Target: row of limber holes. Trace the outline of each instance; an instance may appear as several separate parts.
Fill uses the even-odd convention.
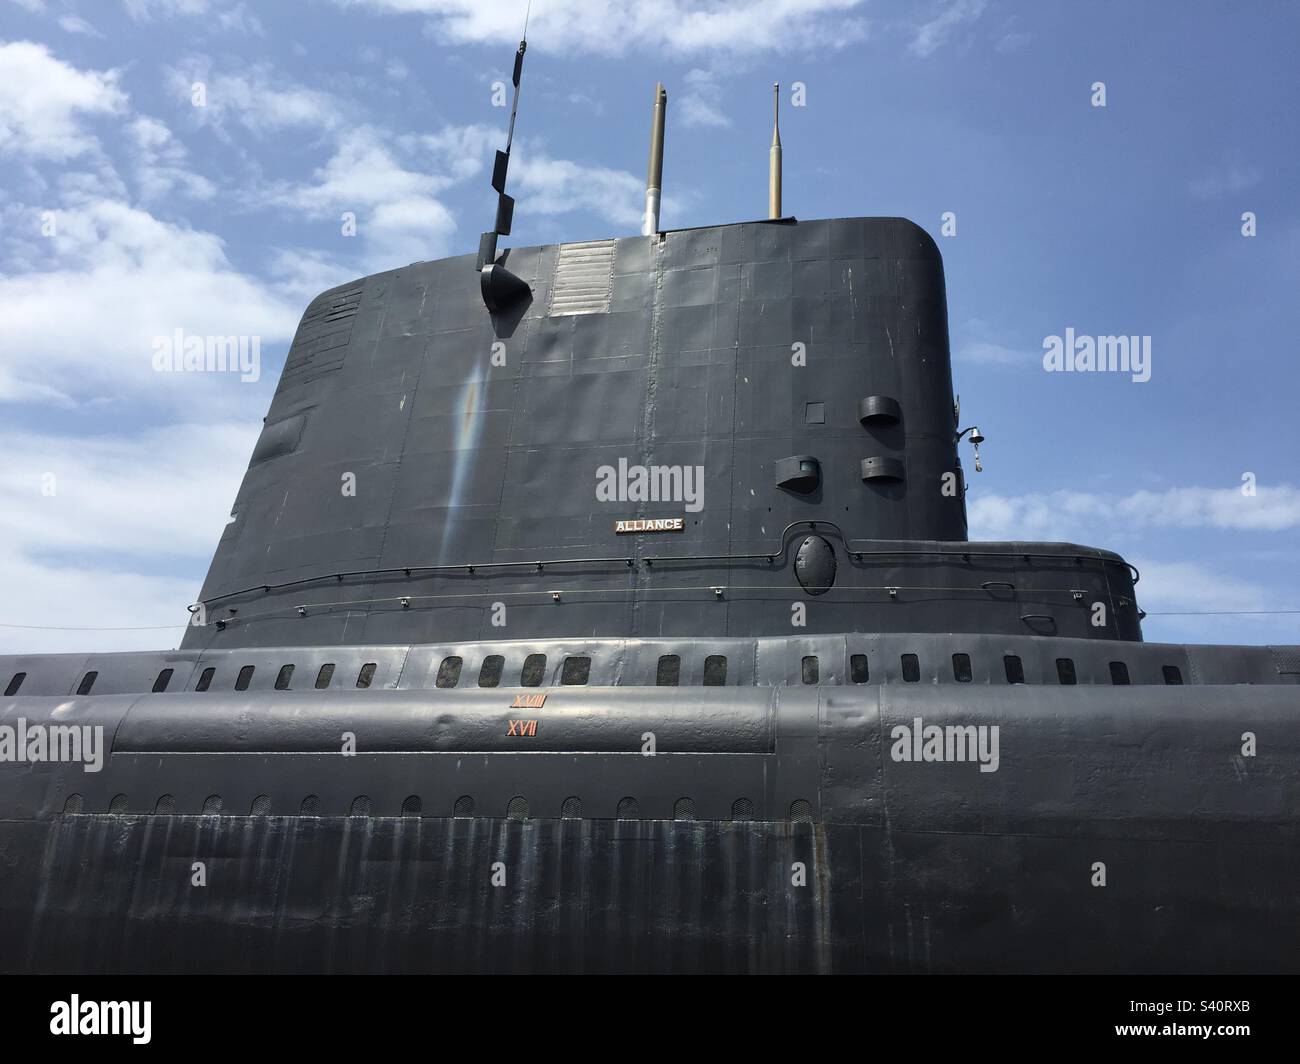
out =
[[[524,796],[515,796],[508,802],[505,817],[512,820],[526,820],[532,817],[529,801]],[[616,820],[640,820],[639,800],[629,796],[619,800],[615,812]],[[800,799],[790,804],[789,819],[795,823],[812,823],[814,809],[808,801]],[[695,801],[685,796],[674,803],[673,819],[677,821],[693,821],[697,819]],[[734,821],[753,821],[754,805],[749,798],[739,798],[732,804],[730,819]],[[211,795],[204,801],[200,816],[240,815],[227,810],[221,795]],[[452,818],[469,818],[475,816],[476,803],[472,796],[462,795],[455,800],[451,813]],[[580,798],[571,795],[561,803],[560,819],[583,819],[583,804]],[[372,808],[369,796],[359,795],[352,801],[348,815],[352,817],[372,817]],[[304,817],[320,817],[321,802],[317,795],[308,795],[300,804],[297,815]],[[401,816],[424,816],[423,800],[416,794],[404,799],[401,808]],[[259,817],[271,815],[272,802],[268,795],[259,795],[253,800],[248,816]],[[154,815],[178,815],[174,795],[164,794],[156,801]],[[63,812],[68,815],[83,814],[85,805],[83,795],[73,793],[65,800]],[[129,811],[129,800],[126,794],[117,794],[110,800],[109,815],[126,815]]]
[[[1016,655],[1005,655],[1003,659],[1006,681],[1010,684],[1025,684],[1025,679],[1022,659]],[[1077,676],[1074,661],[1070,658],[1056,658],[1055,662],[1058,680],[1061,685],[1077,685]],[[958,682],[972,682],[973,675],[970,657],[965,654],[954,654],[952,658],[954,677]],[[1131,681],[1127,664],[1121,661],[1111,661],[1108,666],[1112,685],[1129,685]],[[903,655],[904,679],[908,682],[919,682],[919,665],[915,655]],[[1173,665],[1164,665],[1161,670],[1166,685],[1181,685],[1183,681],[1180,669]]]
[[[355,686],[360,689],[370,688],[378,663],[365,663],[359,671]],[[174,668],[164,668],[157,676],[151,689],[153,693],[166,693],[174,673]],[[333,662],[321,666],[316,678],[315,687],[321,689],[330,687],[335,669]],[[235,691],[245,691],[250,686],[256,666],[245,665],[240,670],[235,683]],[[288,690],[296,666],[288,664],[280,668],[275,685],[276,690]],[[76,692],[79,697],[91,694],[99,673],[95,671],[89,671],[82,677]],[[215,667],[207,667],[202,671],[194,689],[200,693],[210,690],[216,671]],[[13,676],[5,691],[5,696],[9,697],[17,694],[27,676],[27,672],[19,672]]]
[[[566,657],[560,682],[565,685],[586,685],[589,681],[591,657]],[[545,679],[547,657],[543,653],[526,656],[520,675],[520,686],[540,687]],[[483,661],[478,678],[478,687],[491,688],[499,686],[504,668],[504,656],[490,654]],[[435,684],[440,688],[452,688],[459,684],[463,662],[462,658],[453,656],[441,661]],[[724,685],[726,677],[726,657],[712,656],[706,659],[703,680],[705,685]],[[681,660],[675,654],[659,658],[658,685],[677,685]],[[317,690],[331,686],[336,666],[333,662],[320,666],[314,685]],[[364,690],[371,686],[377,667],[377,663],[365,663],[359,671],[355,686]],[[289,690],[295,669],[293,663],[280,667],[274,686],[276,690]],[[235,691],[246,691],[251,684],[256,666],[246,665],[240,669],[235,682]],[[211,687],[216,673],[215,667],[209,666],[202,671],[193,690],[206,693]],[[158,675],[152,687],[152,693],[166,693],[175,669],[165,668]],[[76,692],[80,697],[91,694],[99,673],[90,670],[82,677]],[[5,691],[6,698],[16,695],[27,675],[25,671],[13,676]]]
[[[566,657],[561,672],[561,684],[579,686],[589,683],[591,657]],[[527,655],[520,673],[520,687],[538,687],[544,682],[547,658],[544,654]],[[434,681],[437,688],[454,688],[459,685],[464,661],[459,655],[443,658]],[[658,659],[656,686],[678,686],[680,682],[681,656],[665,654]],[[504,668],[504,656],[488,655],[479,669],[478,687],[491,688],[499,686]],[[724,686],[727,674],[727,657],[719,655],[705,657],[702,679],[703,686]],[[974,681],[970,654],[958,653],[951,655],[954,680],[967,683]],[[1026,682],[1021,657],[1007,654],[1003,659],[1006,682],[1020,685]],[[856,653],[850,657],[850,681],[855,684],[869,683],[868,656]],[[801,664],[801,682],[807,685],[819,684],[820,669],[818,656],[803,656]],[[904,682],[919,683],[922,674],[917,654],[902,654],[901,663]],[[1058,683],[1071,686],[1078,682],[1072,658],[1056,658]],[[1131,683],[1126,662],[1110,661],[1109,666],[1112,685],[1127,685]],[[378,664],[366,662],[359,671],[355,686],[359,689],[370,688]],[[317,690],[331,686],[336,665],[328,662],[320,667],[314,685]],[[292,663],[281,666],[274,685],[276,690],[289,690],[295,667]],[[247,664],[239,670],[234,690],[248,690],[256,668]],[[152,693],[165,693],[175,670],[165,667],[153,683]],[[215,676],[215,666],[204,668],[194,689],[199,692],[209,691]],[[99,672],[90,670],[83,676],[76,693],[80,696],[90,695]],[[1181,670],[1172,664],[1161,667],[1166,685],[1182,685]],[[27,674],[22,672],[14,675],[5,691],[6,698],[17,694]]]

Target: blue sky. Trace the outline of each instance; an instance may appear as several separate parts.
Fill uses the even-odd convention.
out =
[[[1012,3],[1007,0],[728,0],[715,3],[535,0],[510,189],[518,197],[514,245],[632,234],[639,229],[651,96],[657,79],[669,88],[663,224],[673,229],[763,216],[772,82],[784,85],[785,211],[803,218],[901,214],[936,236],[946,261],[955,380],[967,422],[984,429],[985,472],[969,474],[972,538],[1063,539],[1116,549],[1139,565],[1148,640],[1300,643],[1300,503],[1297,336],[1300,314],[1300,150],[1296,131],[1300,6],[1293,3]],[[0,511],[0,651],[172,647],[226,519],[301,310],[319,290],[362,274],[473,249],[493,210],[487,167],[509,115],[492,104],[492,82],[507,80],[525,4],[474,0],[298,0],[295,4],[177,0],[0,0]],[[153,372],[151,338],[174,331],[261,337],[261,380]],[[1080,334],[1151,336],[1152,378],[1043,371],[1043,340],[1070,327]],[[804,83],[806,106],[790,107],[792,83]],[[341,233],[344,211],[357,215],[357,235]],[[956,235],[941,235],[943,212],[956,214]],[[1242,213],[1255,214],[1256,236],[1242,235]],[[1094,82],[1105,83],[1106,107],[1093,106]]]

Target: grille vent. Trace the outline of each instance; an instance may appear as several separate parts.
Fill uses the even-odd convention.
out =
[[[1280,674],[1300,673],[1300,646],[1271,646],[1270,649],[1274,658],[1277,671]]]
[[[610,307],[614,261],[615,241],[611,240],[584,242],[561,245],[557,256],[554,281],[552,286],[550,312],[552,316],[574,315],[607,312]]]

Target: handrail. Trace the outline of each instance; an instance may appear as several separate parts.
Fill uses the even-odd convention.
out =
[[[667,555],[647,556],[642,559],[648,567],[657,562],[688,561],[741,561],[766,560],[769,564],[784,556],[789,546],[787,536],[796,526],[805,525],[814,532],[823,526],[834,530],[853,561],[861,561],[868,556],[940,556],[959,555],[968,561],[971,556],[1023,558],[1027,560],[1034,556],[1081,561],[1107,561],[1097,556],[1074,553],[1064,554],[1049,554],[1031,551],[996,551],[973,549],[963,544],[950,548],[906,548],[860,549],[853,546],[855,542],[875,542],[868,540],[849,540],[836,523],[817,519],[805,519],[791,522],[780,533],[778,550],[753,554],[707,555]],[[1119,560],[1132,571],[1134,585],[1140,580],[1140,574],[1136,567],[1126,560]]]
[[[199,605],[207,606],[214,603],[260,591],[266,593],[283,590],[311,583],[333,579],[339,582],[351,577],[368,577],[389,575],[401,573],[408,577],[417,572],[464,572],[468,575],[474,574],[476,570],[490,568],[531,567],[542,573],[546,566],[562,565],[623,563],[629,568],[634,566],[634,558],[613,558],[552,559],[525,561],[498,561],[441,565],[419,565],[338,572],[311,576],[278,584],[262,584],[209,597],[188,608],[189,612],[194,613]]]
[[[1078,562],[1107,560],[1094,555],[1047,553],[1031,551],[996,551],[973,549],[962,543],[950,548],[896,548],[856,549],[852,544],[875,541],[849,540],[835,522],[816,519],[802,519],[788,523],[779,535],[779,547],[774,551],[750,554],[696,555],[650,555],[641,559],[648,570],[658,563],[716,561],[732,562],[759,561],[774,564],[788,552],[790,531],[804,525],[812,531],[832,529],[854,562],[861,562],[868,557],[938,557],[959,556],[968,561],[972,557],[987,557],[1072,559]],[[285,590],[321,581],[402,574],[408,578],[415,573],[463,573],[470,575],[481,569],[532,568],[541,573],[548,566],[567,565],[622,564],[629,568],[636,567],[636,559],[628,557],[598,557],[519,561],[495,561],[441,565],[418,565],[348,571],[316,575],[276,584],[260,584],[203,599],[189,608],[189,612],[245,595]],[[1136,566],[1124,559],[1119,560],[1131,570],[1134,585],[1141,579]]]
[[[348,599],[298,604],[215,621],[219,630],[230,624],[246,624],[276,617],[288,616],[296,611],[301,617],[323,610],[327,612],[337,608],[376,607],[385,606],[404,609],[414,608],[425,609],[455,600],[472,599],[482,596],[484,592],[461,594],[431,594]],[[990,590],[982,586],[902,585],[848,585],[837,587],[838,591],[889,592],[891,600],[897,604],[896,592],[940,592],[958,594],[987,594]],[[668,592],[696,592],[705,597],[715,592],[715,588],[690,585],[669,587],[622,587],[569,589],[562,593],[566,596],[603,596],[617,594],[651,595]],[[760,592],[799,591],[799,585],[729,585],[726,590],[733,592]],[[505,598],[522,598],[552,596],[557,593],[548,589],[531,589],[522,591],[492,592]],[[1076,595],[1075,589],[1062,587],[1034,588],[1035,595]],[[1020,616],[1023,622],[1037,618],[1056,620],[1053,614],[1028,614]]]

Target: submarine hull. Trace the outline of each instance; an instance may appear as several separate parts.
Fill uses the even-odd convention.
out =
[[[1300,647],[1177,646],[1143,642],[1135,568],[1113,552],[1068,543],[969,542],[960,425],[951,378],[944,268],[935,242],[903,219],[853,218],[718,226],[411,264],[326,291],[308,306],[179,650],[139,653],[0,657],[0,848],[0,970],[46,972],[313,971],[800,972],[1274,972],[1299,966]]]
[[[34,764],[5,778],[7,817],[0,826],[0,969],[45,972],[1268,972],[1294,970],[1300,951],[1300,905],[1285,885],[1299,875],[1292,686],[1222,686],[1198,688],[1090,689],[794,688],[706,693],[652,757],[637,749],[638,703],[658,715],[657,691],[548,690],[537,733],[563,730],[562,750],[478,750],[482,735],[437,730],[446,714],[472,721],[486,706],[450,691],[369,706],[356,731],[391,749],[345,756],[284,723],[295,715],[252,701],[225,726],[191,694],[192,718],[180,726],[107,700],[25,702],[27,722],[102,721],[114,734],[111,758],[98,773],[65,764]],[[905,760],[916,726],[998,728],[997,761]],[[1256,757],[1240,756],[1244,730],[1262,737]],[[343,723],[352,709],[323,706],[316,718]],[[616,721],[607,710],[612,699],[628,706]]]
[[[6,884],[7,969],[53,973],[181,972],[524,973],[828,973],[832,972],[1249,973],[1295,971],[1296,907],[1259,897],[1258,882],[1295,882],[1296,831],[1278,831],[1272,845],[1112,838],[1099,848],[1068,837],[997,836],[944,832],[895,832],[855,826],[648,822],[631,829],[616,822],[491,822],[269,818],[213,823],[188,815],[167,821],[94,817],[56,824],[6,825],[6,859],[49,871],[50,883]],[[1075,886],[1098,851],[1140,872],[1138,881],[1089,899]],[[193,860],[239,870],[234,883],[212,887],[201,899],[186,885]],[[486,889],[489,866],[502,859],[526,866],[532,879],[522,888]],[[810,886],[798,897],[788,885],[790,865],[807,862]],[[35,893],[43,900],[36,923],[11,901]]]

